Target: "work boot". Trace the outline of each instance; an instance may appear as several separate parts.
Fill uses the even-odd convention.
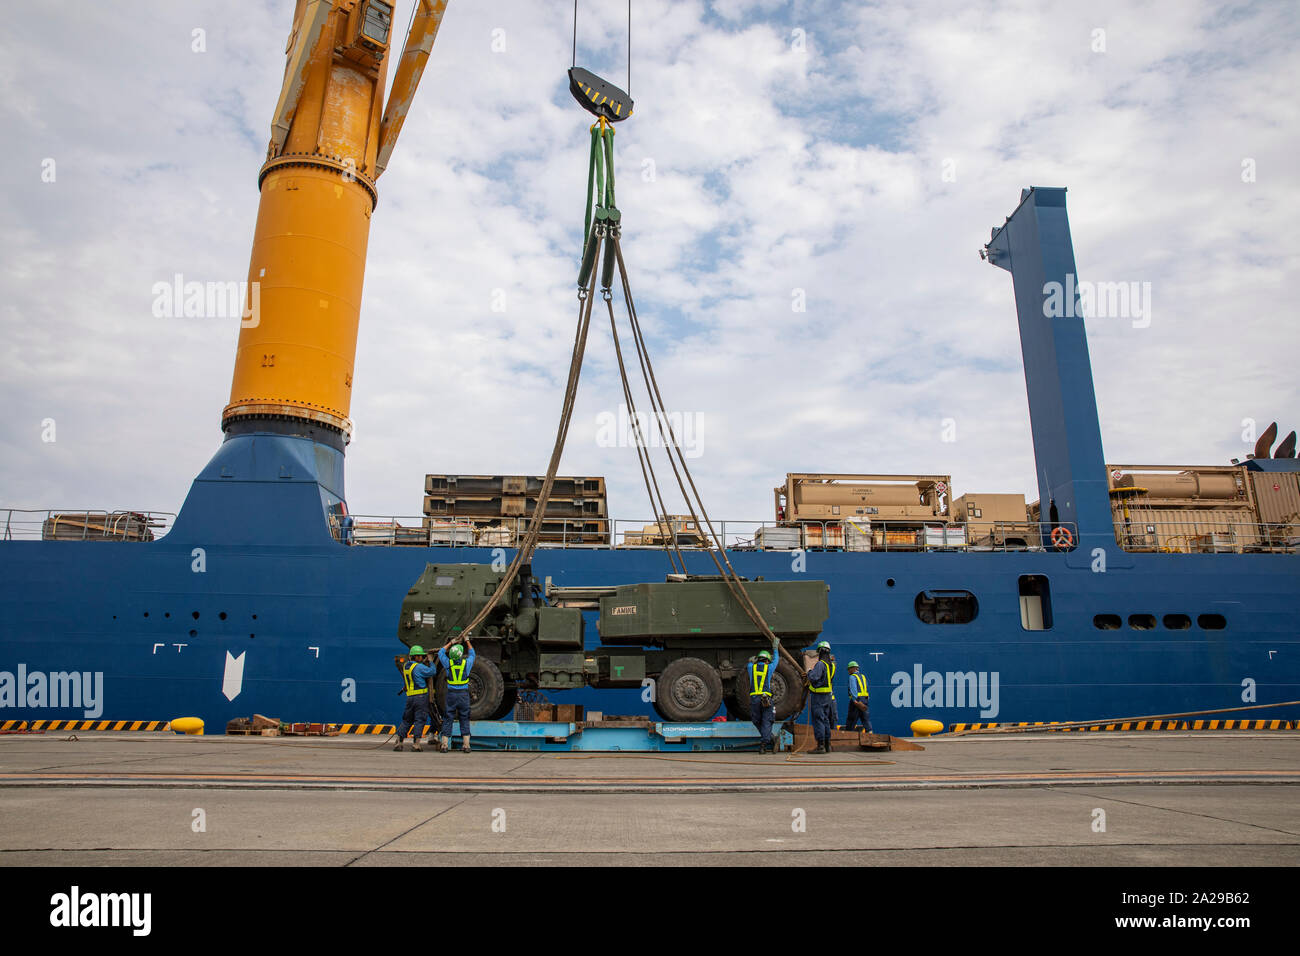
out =
[[[393,749],[396,752],[402,752],[404,749],[404,742],[399,741]]]
[[[447,736],[444,735],[440,737],[439,751],[445,753],[449,751],[450,747],[450,742]]]
[[[422,752],[423,748],[418,741],[414,741],[412,745],[412,750],[415,752]]]
[[[465,753],[471,753],[470,739],[469,735],[462,738],[462,744],[461,751]]]

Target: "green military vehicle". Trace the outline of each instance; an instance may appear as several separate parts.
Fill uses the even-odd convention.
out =
[[[734,717],[749,719],[748,660],[761,649],[771,649],[720,577],[670,575],[665,582],[600,587],[542,587],[524,567],[511,594],[502,598],[472,640],[478,658],[470,677],[471,719],[502,719],[513,710],[520,690],[557,690],[583,688],[649,688],[648,698],[661,719],[674,722],[709,721],[723,704]],[[504,574],[482,564],[430,565],[408,591],[402,606],[398,637],[407,646],[440,647],[469,623],[492,595]],[[828,587],[823,581],[763,581],[746,581],[747,592],[783,645],[794,655],[817,638],[828,616]],[[771,680],[778,721],[800,712],[806,692],[802,674],[782,659]],[[598,610],[600,646],[588,650],[585,645],[583,610]],[[440,674],[436,690],[440,706],[445,692],[445,674]]]

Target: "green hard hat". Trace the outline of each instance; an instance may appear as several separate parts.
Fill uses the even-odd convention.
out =
[[[418,656],[423,655],[426,653],[421,645],[414,645],[410,647],[410,654],[413,656]]]
[[[757,657],[764,660],[770,661],[772,658],[771,652],[765,650],[758,652]]]
[[[855,668],[859,668],[858,662],[854,661],[850,661],[847,666],[847,667],[851,669]]]
[[[822,640],[816,644],[816,649],[823,649],[830,650],[831,646],[828,641]]]
[[[449,656],[452,660],[459,661],[464,655],[464,651],[462,645],[458,644],[453,644],[449,650]]]

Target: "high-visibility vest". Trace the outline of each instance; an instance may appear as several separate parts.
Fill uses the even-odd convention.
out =
[[[419,664],[418,662],[410,661],[403,667],[402,672],[406,690],[406,696],[417,696],[426,694],[428,690],[427,686],[417,688],[414,683],[413,671]]]
[[[768,662],[760,663],[756,661],[749,664],[751,692],[749,696],[770,695],[771,691],[768,685],[768,678],[771,666]]]
[[[467,687],[469,682],[467,672],[468,662],[468,658],[462,658],[460,662],[449,661],[448,687],[459,688]]]
[[[850,675],[850,679],[853,684],[851,688],[854,692],[854,698],[865,698],[869,696],[867,686],[867,681],[864,675],[858,673]]]
[[[824,668],[824,677],[825,683],[823,687],[815,684],[810,685],[810,690],[814,693],[833,694],[832,685],[835,673],[836,667],[833,661],[827,660],[822,661]]]

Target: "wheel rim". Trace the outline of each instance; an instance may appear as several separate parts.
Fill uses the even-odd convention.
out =
[[[697,710],[706,704],[708,699],[708,689],[703,679],[693,673],[683,676],[674,682],[670,692],[671,698],[675,704],[687,710]]]

